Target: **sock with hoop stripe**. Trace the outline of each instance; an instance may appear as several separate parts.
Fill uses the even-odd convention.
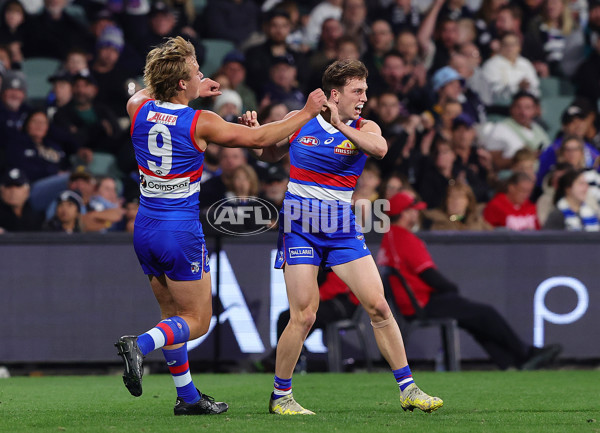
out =
[[[182,347],[170,350],[162,349],[163,354],[174,381],[177,392],[177,396],[182,398],[186,403],[191,404],[195,403],[200,400],[201,396],[193,383],[189,368],[187,349],[187,342]]]
[[[414,382],[411,371],[408,365],[400,369],[392,370],[392,371],[401,391],[404,391],[404,389]]]
[[[137,341],[138,345],[144,356],[152,351],[162,347],[180,343],[188,342],[190,333],[189,328],[185,320],[178,316],[174,316],[169,318],[165,319],[160,322],[153,328],[142,335],[138,336]]]
[[[283,397],[292,393],[292,378],[288,379],[282,379],[276,376],[274,378],[274,389],[272,398],[275,400],[279,398]]]

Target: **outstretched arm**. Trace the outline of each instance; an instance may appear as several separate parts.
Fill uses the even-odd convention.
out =
[[[252,149],[252,153],[259,159],[266,162],[277,162],[281,160],[289,150],[289,137],[288,137],[273,145],[265,148],[256,149]],[[239,123],[247,126],[253,128],[259,127],[260,125],[257,119],[257,115],[256,111],[248,111],[239,118]],[[285,116],[284,119],[296,113],[296,111],[292,111]]]
[[[418,30],[417,37],[421,49],[424,53],[428,53],[432,38],[438,18],[440,12],[446,0],[434,0],[434,1],[430,9]]]
[[[326,97],[321,89],[317,89],[310,94],[304,107],[299,111],[283,120],[254,128],[226,122],[217,115],[208,111],[203,111],[198,119],[196,127],[196,137],[200,140],[217,144],[222,146],[229,147],[261,148],[270,146],[284,139],[300,128],[309,120],[319,114],[326,103]]]

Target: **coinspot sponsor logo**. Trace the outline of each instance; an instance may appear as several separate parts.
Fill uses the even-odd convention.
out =
[[[219,201],[210,206],[207,212],[207,221],[212,228],[218,232],[233,236],[249,236],[259,234],[267,231],[276,226],[278,221],[279,213],[276,207],[271,203],[263,199],[256,197],[235,197],[226,198]]]

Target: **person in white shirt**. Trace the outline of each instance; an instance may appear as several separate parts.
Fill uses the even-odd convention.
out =
[[[483,75],[491,90],[493,103],[499,105],[506,105],[518,91],[523,90],[528,92],[537,97],[540,95],[539,84],[539,79],[532,63],[528,60],[520,55],[521,51],[521,40],[515,33],[506,33],[501,40],[499,53],[486,61],[482,66]]]
[[[540,150],[549,145],[550,139],[544,129],[533,120],[539,114],[539,102],[536,97],[526,91],[520,91],[514,96],[510,109],[510,117],[496,124],[483,141],[485,148],[491,152],[494,169],[498,171],[510,168],[512,156],[520,149],[526,147],[535,151],[537,156]]]
[[[341,19],[342,13],[342,8],[343,0],[325,0],[318,4],[311,10],[305,30],[305,42],[312,48],[316,48],[318,44],[323,24],[326,20],[332,18],[338,21]]]

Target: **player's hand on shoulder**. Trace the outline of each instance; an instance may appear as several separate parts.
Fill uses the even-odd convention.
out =
[[[312,117],[316,117],[320,113],[322,109],[327,103],[327,99],[322,89],[316,89],[310,93],[308,97],[305,105],[303,109],[304,110],[309,113]]]
[[[261,126],[260,125],[257,119],[257,112],[255,111],[247,111],[240,117],[238,117],[238,123],[252,128],[257,127]]]
[[[339,115],[338,108],[336,104],[332,102],[327,102],[326,105],[323,115],[323,116],[332,126],[337,127],[341,122]]]
[[[201,81],[199,96],[202,97],[208,97],[221,95],[222,92],[219,89],[221,84],[209,78],[203,78]]]

